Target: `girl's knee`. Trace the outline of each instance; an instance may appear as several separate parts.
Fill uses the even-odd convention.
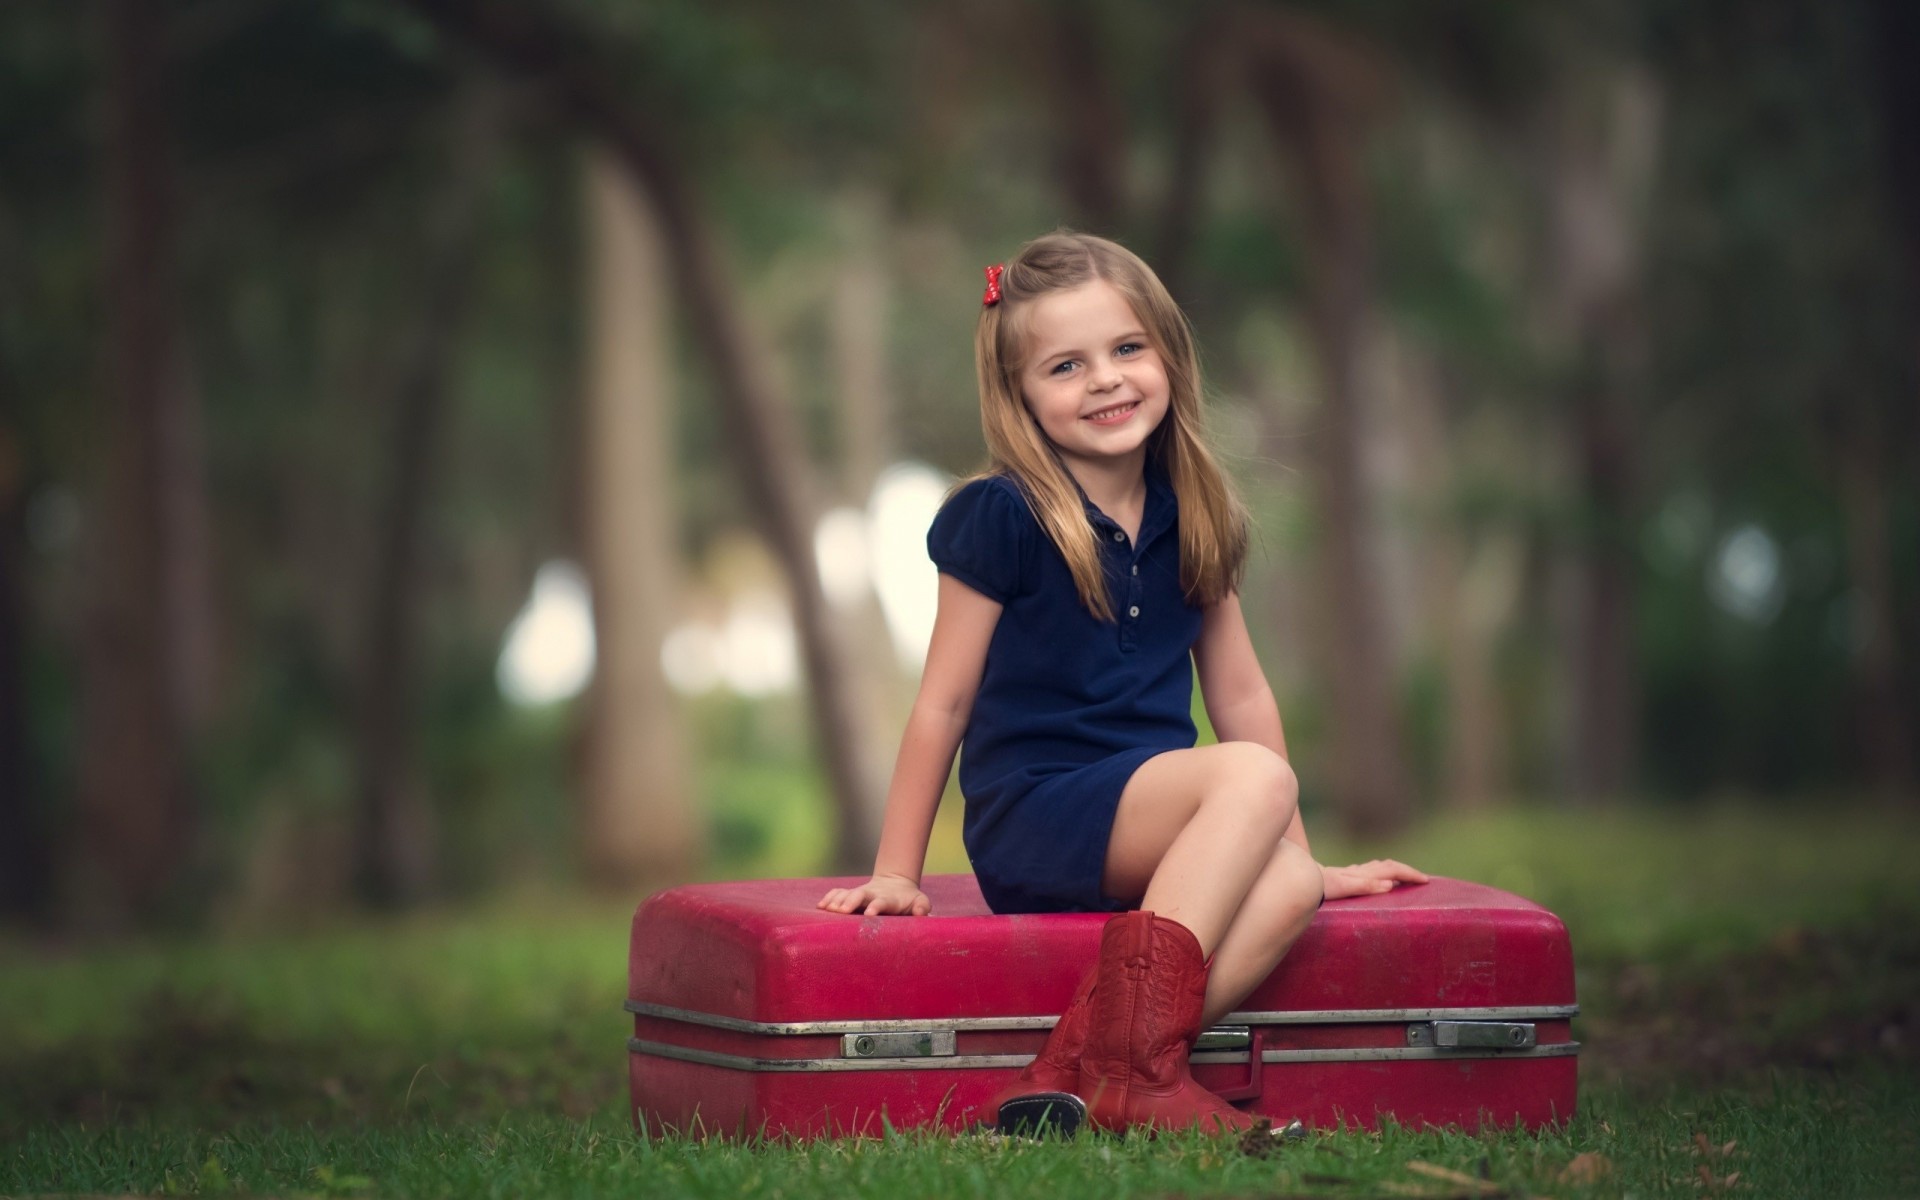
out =
[[[1276,836],[1284,832],[1293,819],[1298,800],[1298,782],[1290,764],[1282,757],[1264,746],[1250,742],[1221,743],[1219,749],[1229,760],[1229,788],[1259,813],[1277,825]]]

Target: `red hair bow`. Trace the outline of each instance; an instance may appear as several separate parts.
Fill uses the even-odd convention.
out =
[[[992,307],[1001,301],[1001,290],[1000,281],[1005,269],[1003,264],[995,264],[985,268],[987,283],[983,298],[983,307]]]

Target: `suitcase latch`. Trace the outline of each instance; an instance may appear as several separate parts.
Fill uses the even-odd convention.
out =
[[[843,1034],[841,1057],[846,1058],[880,1058],[953,1056],[956,1052],[956,1035],[953,1029],[890,1032]]]
[[[1247,1051],[1251,1045],[1251,1029],[1247,1026],[1217,1026],[1200,1033],[1193,1050],[1197,1052],[1226,1051]]]
[[[1441,1049],[1499,1049],[1518,1050],[1535,1048],[1537,1039],[1535,1024],[1528,1022],[1508,1022],[1437,1020],[1409,1024],[1406,1031],[1407,1045],[1414,1047],[1429,1047]]]

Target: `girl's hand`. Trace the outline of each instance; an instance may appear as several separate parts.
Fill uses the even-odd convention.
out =
[[[931,911],[931,902],[914,881],[895,875],[875,875],[867,884],[854,888],[838,888],[830,890],[817,904],[818,908],[834,912],[870,915],[901,914],[926,917]]]
[[[1322,867],[1325,899],[1332,900],[1361,895],[1385,893],[1401,883],[1412,884],[1429,882],[1428,874],[1394,860],[1372,860],[1365,863],[1342,867]]]

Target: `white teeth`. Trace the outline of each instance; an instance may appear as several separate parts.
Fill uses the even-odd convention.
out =
[[[1139,402],[1135,401],[1097,411],[1088,415],[1085,419],[1096,420],[1112,416],[1136,407]]]

